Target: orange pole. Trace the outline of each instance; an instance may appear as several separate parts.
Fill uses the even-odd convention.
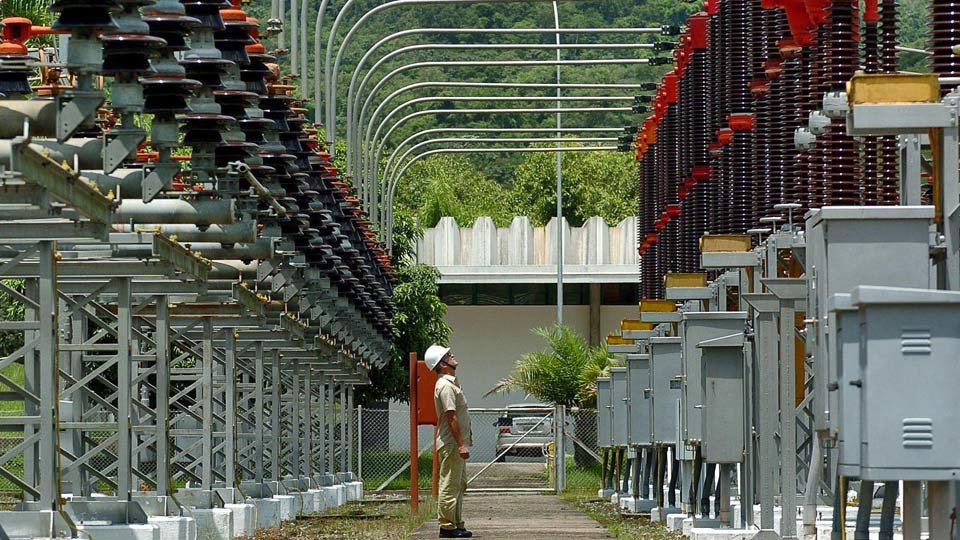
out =
[[[410,411],[410,498],[411,510],[415,515],[418,511],[419,488],[418,483],[418,443],[417,396],[417,353],[411,352],[409,356]]]
[[[438,498],[439,466],[439,459],[437,453],[437,444],[436,444],[438,432],[438,425],[435,427],[433,441],[433,462],[432,493],[434,501]]]

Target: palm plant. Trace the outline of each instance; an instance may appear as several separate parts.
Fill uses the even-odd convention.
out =
[[[486,393],[484,397],[496,393],[518,390],[543,402],[560,405],[586,407],[596,404],[596,378],[606,373],[614,362],[605,344],[595,347],[589,347],[583,337],[570,327],[560,324],[550,327],[533,329],[533,333],[544,339],[547,345],[546,349],[523,354],[509,374]]]
[[[545,349],[523,354],[509,374],[486,393],[484,397],[494,393],[518,390],[543,402],[559,405],[596,408],[596,378],[608,374],[610,367],[617,365],[604,343],[596,347],[590,347],[581,335],[569,327],[559,324],[552,327],[534,329],[533,333],[543,338],[549,346]],[[596,440],[596,416],[588,411],[580,411],[573,414],[576,438],[580,441]],[[574,459],[578,467],[588,468],[595,463],[581,443],[574,445]]]

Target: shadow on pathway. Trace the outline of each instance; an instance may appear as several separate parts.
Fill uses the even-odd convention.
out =
[[[466,527],[472,531],[476,539],[542,540],[565,539],[596,539],[613,538],[604,528],[572,505],[561,501],[552,495],[483,493],[473,494],[468,493],[464,505],[464,516]],[[413,540],[426,540],[438,537],[438,525],[435,519],[421,526],[413,535]]]

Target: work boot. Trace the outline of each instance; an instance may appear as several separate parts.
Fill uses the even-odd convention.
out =
[[[442,529],[442,527],[439,531],[439,538],[468,538],[472,537],[472,533],[463,529]]]

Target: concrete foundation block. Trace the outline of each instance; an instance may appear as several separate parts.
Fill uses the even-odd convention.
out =
[[[683,526],[683,522],[687,519],[687,515],[678,513],[679,514],[671,514],[666,516],[666,526],[668,530],[676,531],[677,530],[682,530]]]
[[[326,486],[322,488],[324,496],[324,503],[325,509],[330,509],[338,507],[337,500],[337,496],[338,490],[336,486]]]
[[[256,528],[279,528],[281,524],[281,520],[280,501],[273,498],[265,498],[263,499],[251,499],[256,509]]]
[[[312,515],[314,513],[313,506],[313,494],[309,492],[296,492],[291,494],[294,498],[294,508],[295,516],[299,517]]]
[[[612,489],[601,489],[599,490],[598,491],[598,498],[604,499],[609,498],[615,493]]]
[[[196,522],[197,528],[197,540],[232,540],[233,536],[233,514],[230,509],[222,508],[215,508],[211,509],[193,509],[191,513]]]
[[[281,521],[289,521],[295,519],[296,515],[295,502],[295,498],[290,495],[275,495],[272,497],[280,502],[280,517]]]
[[[679,508],[671,507],[660,508],[656,507],[650,509],[651,521],[665,522],[667,518],[673,515],[681,516],[685,517]]]
[[[314,514],[323,512],[326,508],[325,499],[324,493],[322,489],[312,489],[307,491],[313,494],[313,504],[314,502],[313,510]]]
[[[78,526],[78,530],[82,531],[81,536],[87,536],[101,540],[160,540],[160,527],[154,524],[142,524],[106,525],[103,526],[87,525]]]
[[[256,507],[252,504],[242,503],[236,504],[225,504],[224,508],[230,510],[233,515],[233,537],[253,535],[256,530]]]
[[[610,497],[610,503],[614,505],[619,505],[619,501],[621,497],[620,493],[613,493]]]
[[[757,530],[735,529],[694,528],[692,528],[689,535],[692,540],[751,540],[756,534]]]
[[[338,491],[337,496],[338,507],[343,505],[348,502],[347,493],[347,486],[343,484],[339,484],[336,486]]]
[[[363,499],[363,483],[359,481],[354,481],[348,482],[346,484],[348,495],[348,500],[353,501],[358,501]]]
[[[681,526],[679,530],[686,536],[690,536],[690,532],[694,527],[694,518],[688,517],[681,522]]]
[[[197,540],[197,529],[195,520],[193,518],[184,516],[149,516],[148,522],[158,527],[160,532],[159,537],[160,540]]]

